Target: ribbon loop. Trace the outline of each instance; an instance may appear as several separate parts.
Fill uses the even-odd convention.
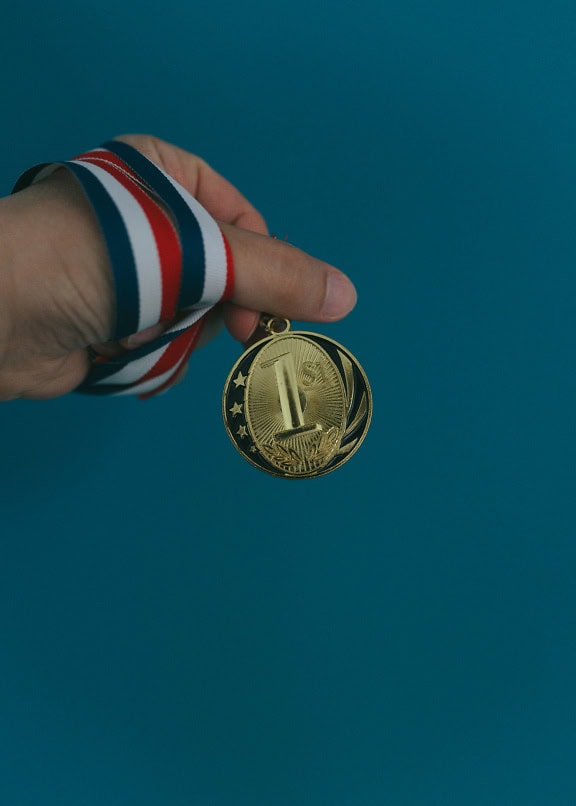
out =
[[[17,192],[63,167],[72,173],[80,184],[97,217],[108,252],[113,275],[116,303],[116,318],[112,339],[117,340],[160,323],[171,323],[164,334],[149,344],[112,359],[98,359],[86,380],[77,391],[87,394],[152,396],[166,390],[196,347],[208,313],[215,304],[231,295],[233,284],[233,262],[230,248],[216,221],[184,187],[133,147],[119,141],[108,141],[103,146],[63,162],[39,164],[22,174],[12,192]]]

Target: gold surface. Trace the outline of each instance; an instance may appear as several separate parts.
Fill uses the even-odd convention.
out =
[[[364,438],[371,419],[372,401],[370,388],[364,372],[354,357],[339,344],[318,334],[290,331],[288,320],[264,319],[264,324],[270,336],[247,350],[235,364],[226,382],[223,398],[223,416],[229,436],[242,455],[258,468],[274,475],[293,478],[309,478],[329,472],[339,466],[355,452]]]

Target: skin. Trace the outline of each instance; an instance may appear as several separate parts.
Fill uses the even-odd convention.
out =
[[[167,322],[114,344],[110,342],[114,312],[114,296],[109,261],[94,214],[74,178],[64,170],[25,190],[0,200],[0,401],[18,398],[45,399],[66,394],[78,386],[89,372],[90,362],[86,348],[90,345],[107,355],[131,349],[156,337],[167,326]],[[219,308],[231,334],[243,343],[255,338],[260,312],[311,322],[331,322],[343,318],[356,304],[356,292],[350,280],[337,269],[284,242],[270,238],[263,217],[237,189],[199,157],[149,135],[128,135],[117,138],[135,147],[187,188],[219,223],[231,246],[235,268],[235,286],[232,300]]]

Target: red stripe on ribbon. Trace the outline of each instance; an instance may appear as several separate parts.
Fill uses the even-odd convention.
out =
[[[99,159],[90,153],[82,157],[83,161],[95,164],[105,170],[127,190],[133,195],[145,214],[154,236],[160,260],[162,293],[160,321],[170,322],[176,315],[180,286],[182,266],[182,258],[180,242],[177,232],[166,212],[144,191],[138,182],[126,175],[125,169],[111,161]]]
[[[100,148],[76,156],[73,160],[91,163],[106,171],[110,175],[131,194],[144,213],[152,231],[158,252],[161,274],[162,295],[160,321],[168,322],[174,320],[178,313],[177,308],[182,276],[182,254],[179,234],[167,209],[158,201],[152,188],[132,167],[111,151]],[[204,315],[200,320],[190,326],[170,343],[156,363],[144,376],[132,383],[121,387],[123,391],[135,389],[142,384],[169,373],[169,377],[157,388],[139,395],[139,399],[147,399],[164,391],[172,385],[196,346],[206,320]],[[226,262],[226,279],[222,300],[230,299],[234,289],[234,263],[232,251],[224,233],[220,230],[225,250]],[[101,357],[97,361],[107,362],[107,358]]]
[[[227,268],[226,269],[226,282],[222,300],[224,301],[228,300],[232,296],[234,289],[235,276],[234,267],[234,261],[232,251],[228,241],[223,232],[221,231],[222,236],[225,248]]]
[[[139,399],[147,399],[164,391],[172,385],[176,377],[189,358],[197,343],[205,323],[204,318],[194,324],[186,331],[175,339],[155,366],[138,383],[157,377],[177,364],[175,371],[162,385],[151,391],[138,395]]]

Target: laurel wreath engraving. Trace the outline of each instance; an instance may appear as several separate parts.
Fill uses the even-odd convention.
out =
[[[295,447],[277,442],[273,439],[266,444],[266,448],[274,462],[282,469],[286,471],[306,471],[321,467],[333,456],[339,441],[339,432],[336,427],[332,427],[326,431],[318,431],[307,442],[305,452],[299,451]]]

